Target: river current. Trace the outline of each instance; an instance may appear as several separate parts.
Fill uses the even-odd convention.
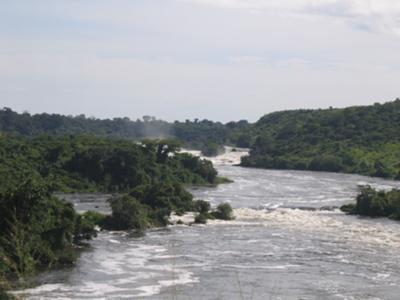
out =
[[[230,152],[213,160],[220,174],[235,181],[213,188],[197,188],[190,190],[197,198],[210,201],[214,206],[228,201],[234,208],[236,218],[232,221],[211,221],[206,225],[174,225],[164,229],[150,230],[144,237],[135,237],[125,232],[101,232],[91,243],[90,249],[83,251],[75,267],[42,273],[35,280],[36,287],[16,292],[30,299],[361,299],[389,299],[398,300],[400,293],[400,223],[384,219],[372,219],[346,215],[333,207],[353,202],[359,185],[366,184],[383,189],[400,186],[399,182],[353,175],[329,173],[251,169],[233,166],[243,153],[239,152]],[[93,207],[106,212],[105,195],[74,195],[66,199],[73,202],[79,211]]]

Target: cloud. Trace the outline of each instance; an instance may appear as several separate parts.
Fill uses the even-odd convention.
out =
[[[242,9],[247,9],[252,12],[268,12],[278,14],[283,14],[286,16],[294,16],[299,15],[312,17],[327,16],[344,20],[359,29],[396,34],[400,36],[400,1],[396,0],[279,0],[275,1],[255,0],[181,0],[187,2],[194,2],[200,4],[212,5],[223,8]]]
[[[386,1],[323,0],[315,1],[296,0],[264,1],[180,0],[94,0],[77,1],[63,0],[38,0],[33,3],[18,5],[13,0],[0,11],[0,89],[3,105],[22,111],[28,109],[33,112],[45,111],[72,114],[84,113],[101,117],[128,116],[133,118],[148,114],[170,120],[200,117],[224,121],[244,118],[255,119],[265,112],[283,109],[356,105],[398,98],[398,80],[400,72],[400,40],[395,35],[379,34],[375,32],[396,32],[397,4],[385,6]]]

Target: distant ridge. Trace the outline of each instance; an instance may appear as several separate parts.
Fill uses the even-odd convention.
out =
[[[297,110],[277,112],[265,115],[253,125],[252,132],[256,139],[251,148],[250,155],[242,160],[242,166],[279,169],[290,169],[355,173],[366,175],[400,179],[400,99],[394,100],[396,101],[366,106],[357,106],[339,109]]]

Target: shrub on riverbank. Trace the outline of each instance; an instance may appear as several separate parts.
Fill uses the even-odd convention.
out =
[[[133,229],[142,230],[150,227],[167,225],[171,211],[183,213],[193,208],[193,196],[185,190],[185,185],[212,185],[218,181],[217,172],[211,162],[186,154],[178,154],[179,144],[173,141],[144,141],[140,143],[126,140],[99,138],[86,136],[51,137],[47,136],[31,139],[1,135],[0,140],[0,179],[2,183],[0,191],[0,279],[5,276],[17,277],[34,272],[40,268],[71,264],[75,259],[75,247],[96,234],[95,225],[108,229],[126,230]],[[55,191],[98,191],[116,192],[121,195],[109,201],[113,212],[111,216],[104,216],[98,213],[90,212],[78,216],[71,204],[62,201],[51,195]]]
[[[197,201],[193,203],[193,196],[183,188],[182,184],[171,182],[159,182],[154,184],[142,185],[133,189],[128,193],[111,198],[109,201],[112,211],[111,216],[104,216],[98,213],[92,212],[85,213],[83,216],[94,224],[99,226],[104,229],[113,230],[135,230],[142,231],[148,228],[155,227],[160,227],[168,225],[168,220],[172,211],[182,214],[188,211],[199,209],[204,210],[204,207],[209,206],[208,202],[202,201],[201,205]]]
[[[388,217],[393,219],[400,220],[400,190],[396,189],[389,191],[380,191],[376,190],[369,186],[361,186],[359,193],[356,199],[356,205],[350,205],[342,206],[341,210],[352,214],[356,214],[365,216],[376,217]]]
[[[234,218],[233,214],[233,210],[229,203],[222,203],[217,206],[216,210],[211,213],[212,214],[214,218],[224,220],[233,220]]]
[[[208,215],[200,213],[195,217],[194,222],[196,224],[206,224],[208,219]]]
[[[34,272],[40,268],[58,265],[72,264],[76,258],[74,249],[82,240],[91,238],[95,233],[92,227],[88,224],[82,225],[82,219],[74,210],[72,204],[66,203],[51,195],[51,191],[46,183],[42,181],[40,177],[31,176],[22,181],[18,187],[5,187],[0,192],[0,278],[17,277]]]
[[[199,213],[200,214],[208,214],[211,208],[211,206],[209,202],[208,201],[200,200],[196,200],[194,203],[194,211]]]
[[[127,230],[131,229],[144,230],[150,226],[150,222],[148,216],[148,209],[141,203],[135,198],[129,195],[124,195],[110,199],[110,205],[112,210],[112,214],[110,218],[108,218],[106,225],[109,228],[115,230]]]
[[[198,213],[195,218],[194,222],[200,224],[206,224],[208,219],[212,219],[212,220],[216,219],[223,220],[232,220],[234,219],[233,210],[229,203],[223,203],[219,204],[215,210],[210,211],[211,207],[209,203],[209,202],[202,200],[197,200],[195,203],[195,211],[198,212]]]

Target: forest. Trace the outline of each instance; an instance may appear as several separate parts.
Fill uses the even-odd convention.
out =
[[[276,169],[288,169],[352,173],[387,178],[400,179],[400,99],[396,101],[368,106],[362,106],[350,107],[342,109],[300,110],[285,111],[268,114],[263,117],[253,125],[251,130],[254,140],[250,151],[250,155],[242,159],[242,166]]]
[[[65,116],[57,114],[49,114],[45,113],[32,115],[26,112],[20,114],[9,108],[4,108],[0,110],[0,132],[29,137],[36,137],[44,134],[54,136],[77,135],[88,134],[100,137],[114,137],[135,140],[140,140],[144,138],[160,139],[167,138],[172,138],[180,140],[184,146],[189,148],[200,149],[207,144],[211,143],[219,145],[227,144],[242,147],[246,147],[250,146],[250,141],[246,132],[250,128],[250,124],[245,120],[241,120],[237,122],[231,122],[224,124],[207,120],[186,120],[183,122],[176,121],[171,123],[157,119],[151,116],[143,116],[143,118],[134,121],[127,118],[99,119],[83,115],[73,116]]]
[[[4,134],[0,138],[0,177],[2,183],[0,189],[0,290],[7,289],[9,280],[27,275],[44,268],[73,264],[76,258],[76,249],[83,246],[85,241],[96,235],[95,224],[105,229],[120,230],[132,229],[141,230],[156,226],[165,226],[172,211],[182,214],[187,211],[196,211],[196,203],[190,193],[185,190],[185,185],[214,185],[221,181],[211,162],[185,153],[179,153],[180,144],[173,140],[144,140],[140,142],[125,139],[88,136],[42,136],[29,138]],[[54,196],[54,192],[109,192],[116,195],[109,200],[112,211],[112,215],[106,216],[93,212],[88,212],[82,215],[77,214],[72,205],[60,200]]]
[[[8,108],[0,109],[0,132],[28,137],[36,137],[42,134],[53,136],[63,136],[73,134],[89,134],[100,137],[122,138],[139,141],[144,138],[171,138],[179,140],[184,147],[199,149],[205,156],[213,156],[223,151],[222,145],[250,148],[250,154],[242,159],[241,165],[248,167],[339,172],[350,173],[387,178],[400,179],[400,99],[390,102],[365,106],[357,106],[340,109],[289,110],[267,114],[254,123],[243,120],[224,124],[207,120],[198,120],[168,123],[149,116],[144,116],[142,120],[131,121],[127,118],[118,118],[102,120],[81,115],[73,117],[54,114],[41,114],[17,113]]]

